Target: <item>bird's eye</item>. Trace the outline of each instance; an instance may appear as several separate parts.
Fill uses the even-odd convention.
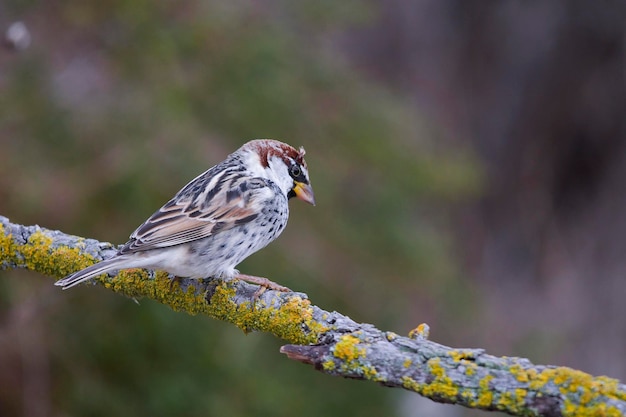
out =
[[[290,175],[294,178],[296,178],[302,175],[302,171],[300,167],[296,164],[295,164],[290,167]]]

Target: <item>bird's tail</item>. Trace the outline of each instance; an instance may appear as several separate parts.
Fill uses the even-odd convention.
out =
[[[102,261],[77,272],[55,282],[55,286],[61,286],[65,290],[102,274],[112,271],[132,267],[126,265],[127,261],[124,257],[116,256],[117,257]]]

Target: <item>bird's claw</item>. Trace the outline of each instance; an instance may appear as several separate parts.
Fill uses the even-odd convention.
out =
[[[276,291],[285,292],[291,292],[292,290],[287,287],[278,284],[266,278],[242,274],[237,274],[235,278],[254,284],[259,285],[259,289],[253,294],[252,299],[252,303],[253,309],[261,295],[268,289]]]

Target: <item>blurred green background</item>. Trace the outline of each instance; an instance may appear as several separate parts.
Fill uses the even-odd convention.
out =
[[[292,202],[290,224],[279,240],[239,265],[242,272],[260,275],[307,294],[319,306],[403,335],[422,321],[430,324],[432,340],[458,347],[485,347],[491,354],[528,357],[535,362],[567,365],[589,372],[625,379],[626,294],[626,149],[623,2],[609,1],[591,10],[583,0],[540,3],[436,0],[175,2],[169,1],[6,1],[0,3],[0,26],[3,36],[14,22],[24,22],[32,40],[26,49],[15,48],[6,39],[0,52],[0,213],[17,223],[32,224],[120,244],[143,221],[191,179],[252,138],[275,138],[305,148],[318,206]],[[0,271],[0,416],[320,416],[456,416],[485,414],[433,403],[402,391],[322,375],[277,353],[282,342],[266,334],[246,334],[225,323],[177,313],[146,299],[138,304],[90,285],[62,293],[48,278],[22,271]]]

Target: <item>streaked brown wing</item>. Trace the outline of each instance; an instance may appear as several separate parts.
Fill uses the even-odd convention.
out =
[[[228,191],[222,191],[210,196],[210,201],[199,202],[195,199],[186,198],[179,196],[171,200],[155,213],[130,236],[131,240],[121,249],[121,253],[135,252],[178,245],[204,238],[229,229],[236,225],[244,224],[253,220],[260,213],[261,207],[258,201],[251,197],[251,193],[258,194],[260,186],[257,180],[252,187],[243,180],[239,186]]]

